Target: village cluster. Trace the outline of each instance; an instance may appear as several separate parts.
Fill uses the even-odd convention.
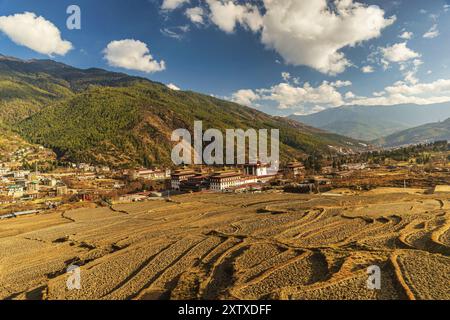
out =
[[[325,173],[332,171],[331,167],[322,169],[322,175],[307,175],[304,165],[299,162],[292,162],[287,164],[275,173],[271,172],[268,164],[259,162],[233,167],[215,167],[205,166],[185,167],[176,169],[166,168],[144,168],[115,170],[105,166],[96,166],[84,163],[77,164],[71,163],[66,167],[59,167],[49,172],[40,172],[37,165],[32,169],[24,170],[21,166],[17,168],[8,167],[8,163],[0,163],[0,218],[5,218],[34,213],[54,208],[61,204],[69,202],[92,202],[106,200],[110,203],[121,203],[143,201],[155,199],[166,199],[173,195],[182,193],[207,192],[239,193],[246,192],[258,193],[292,186],[292,191],[306,193],[319,191],[319,185],[324,191],[332,182],[333,176]],[[356,169],[366,168],[364,164],[344,168],[350,172]]]
[[[232,166],[208,166],[200,165],[152,168],[143,168],[119,169],[85,163],[58,162],[47,150],[41,147],[29,147],[21,148],[0,159],[0,218],[6,218],[49,210],[64,204],[87,202],[101,203],[105,205],[161,199],[170,200],[172,196],[183,193],[211,192],[234,193],[288,192],[299,193],[324,193],[341,189],[361,191],[381,187],[420,188],[448,188],[449,157],[446,143],[442,152],[435,152],[424,161],[421,157],[406,157],[396,160],[389,158],[360,155],[348,155],[343,158],[316,159],[312,157],[306,160],[282,164],[278,171],[274,172],[269,164],[259,161],[257,163]],[[435,149],[439,144],[433,144],[422,148]]]
[[[106,166],[95,166],[83,163],[75,164],[46,173],[39,172],[38,167],[28,170],[11,168],[4,163],[0,163],[0,204],[16,203],[41,199],[52,199],[71,196],[81,201],[92,200],[98,196],[125,187],[127,183],[138,180],[157,181],[163,182],[157,186],[158,191],[171,191],[175,193],[184,192],[216,191],[237,192],[261,190],[265,184],[276,178],[281,177],[280,173],[268,174],[268,165],[260,163],[244,165],[239,168],[231,168],[214,170],[206,167],[186,168],[176,170],[156,168],[151,169],[143,168],[135,169],[113,170]],[[304,167],[299,163],[293,163],[286,167],[286,173],[291,171],[293,175],[299,175]],[[141,199],[137,196],[124,195],[118,198],[123,200],[130,199]],[[153,192],[154,196],[164,192]],[[138,195],[144,194],[141,191]]]
[[[206,166],[185,167],[174,170],[170,168],[160,168],[112,169],[106,166],[96,166],[84,163],[70,163],[64,167],[58,167],[53,170],[41,172],[36,162],[33,168],[25,168],[17,162],[0,162],[0,217],[9,217],[51,209],[65,202],[75,202],[98,201],[104,199],[113,202],[132,202],[169,197],[176,194],[192,192],[259,192],[269,189],[272,182],[277,179],[282,179],[286,177],[296,177],[304,175],[304,166],[298,162],[291,163],[277,173],[271,173],[268,165],[260,162],[236,167],[226,167],[214,168]]]

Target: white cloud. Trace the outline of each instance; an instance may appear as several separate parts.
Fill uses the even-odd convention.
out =
[[[232,94],[230,100],[248,106],[273,106],[279,109],[293,109],[293,112],[311,113],[318,108],[324,108],[336,107],[344,104],[344,98],[338,90],[340,88],[351,86],[352,82],[344,80],[338,80],[334,82],[323,81],[320,85],[314,87],[307,83],[299,85],[299,81],[289,81],[296,80],[288,72],[283,72],[282,75],[284,82],[275,85],[269,88],[262,88],[254,90],[246,89],[238,91]],[[346,96],[349,97],[349,92]]]
[[[439,14],[430,14],[429,17],[431,20],[436,21],[438,20],[439,16]]]
[[[354,93],[350,91],[345,94],[345,98],[346,100],[349,99],[354,99],[356,97]]]
[[[387,93],[394,94],[401,94],[410,96],[417,95],[423,95],[427,94],[428,95],[435,94],[433,95],[445,93],[446,94],[450,94],[450,79],[440,79],[430,83],[424,83],[413,85],[408,85],[404,83],[399,83],[393,86],[388,87],[385,89]]]
[[[290,73],[286,72],[282,72],[282,74],[281,74],[284,81],[287,82],[289,81],[291,77]]]
[[[189,18],[191,22],[198,24],[204,24],[204,20],[203,15],[204,17],[204,12],[203,8],[199,7],[192,7],[194,8],[189,8],[185,11],[185,15]]]
[[[73,48],[71,42],[62,39],[59,29],[51,22],[40,16],[38,17],[35,13],[25,12],[26,13],[7,16],[0,16],[0,30],[8,36],[15,43],[29,48],[39,53],[49,55],[64,55]]]
[[[321,106],[317,105],[315,106],[310,110],[307,111],[309,112],[299,113],[304,115],[308,114],[317,113],[325,110],[328,108]]]
[[[367,61],[373,64],[377,64],[381,66],[384,70],[388,70],[392,63],[398,63],[399,69],[404,75],[412,69],[414,69],[414,73],[416,73],[418,68],[423,62],[418,58],[422,55],[407,47],[407,41],[399,43],[386,47],[379,47],[368,56]],[[363,70],[364,71],[368,71],[371,69]]]
[[[180,7],[184,4],[190,1],[188,0],[164,0],[161,6],[161,9],[164,10],[174,10]]]
[[[190,29],[189,25],[185,25],[183,26],[179,26],[166,28],[160,29],[161,33],[166,36],[169,37],[179,40],[183,39],[185,35]]]
[[[424,38],[430,39],[438,37],[440,33],[438,29],[438,28],[437,24],[435,24],[423,35],[423,39]]]
[[[169,89],[176,91],[180,91],[181,89],[179,87],[172,83],[170,83],[166,85]]]
[[[407,40],[411,39],[413,37],[413,33],[412,32],[404,31],[400,36],[399,34],[399,38]]]
[[[423,61],[419,59],[414,59],[412,63],[413,63],[413,66],[418,67],[423,64]]]
[[[405,78],[405,81],[409,83],[414,84],[418,83],[419,81],[416,77],[417,72],[419,71],[419,67],[423,64],[423,61],[419,59],[415,59],[411,61],[411,60],[403,62],[400,63],[400,68],[399,68],[402,72]]]
[[[248,106],[252,106],[254,101],[260,99],[260,96],[250,89],[243,89],[233,93],[232,97],[232,101],[242,105]]]
[[[150,73],[165,70],[165,63],[162,59],[160,62],[154,60],[146,44],[140,41],[131,39],[127,39],[123,40],[110,42],[104,50],[104,57],[110,66],[119,67],[131,70],[135,70]]]
[[[352,0],[335,0],[332,5],[328,0],[262,0],[258,2],[259,6],[236,0],[205,0],[207,13],[201,8],[192,8],[184,13],[195,23],[203,23],[206,13],[211,22],[226,33],[233,33],[238,25],[255,32],[261,31],[261,41],[267,48],[276,50],[288,64],[308,66],[326,74],[335,75],[344,71],[351,63],[345,56],[341,49],[354,46],[362,42],[379,37],[382,30],[395,22],[396,17],[385,18],[385,12],[378,5],[368,5]]]
[[[368,65],[367,66],[363,66],[361,69],[362,72],[365,73],[372,73],[374,72],[374,68],[372,66]]]
[[[235,28],[238,23],[254,32],[258,31],[262,26],[262,17],[257,7],[250,4],[245,4],[241,5],[233,0],[206,0],[210,10],[210,20],[222,30],[228,33],[234,32]]]
[[[289,84],[283,83],[274,86],[269,89],[262,89],[263,99],[273,101],[278,104],[278,108],[283,109],[300,107],[304,107],[305,104],[323,104],[327,105],[338,106],[343,104],[342,96],[333,86],[325,82],[317,87],[312,87],[307,83],[302,86],[293,86]]]
[[[306,65],[327,74],[335,74],[343,72],[350,63],[340,50],[345,47],[351,46],[380,36],[383,29],[395,22],[395,17],[385,18],[384,11],[377,6],[369,6],[349,0],[335,1],[336,7],[333,11],[328,6],[326,0],[281,0],[277,1],[271,0],[264,0],[266,12],[263,18],[262,42],[268,47],[276,50],[284,58],[287,63],[295,65]]]
[[[395,95],[390,95],[392,96],[387,96],[371,98],[362,98],[353,100],[347,105],[355,105],[378,106],[387,106],[403,104],[410,104],[425,105],[441,103],[448,102],[450,101],[450,95],[446,96],[442,96],[425,98],[413,96]]]
[[[381,48],[384,57],[387,61],[394,62],[401,62],[409,60],[415,58],[420,57],[420,54],[408,48],[406,42],[402,42],[404,43],[398,43],[386,48]]]
[[[281,83],[268,88],[260,89],[256,90],[258,100],[275,103],[277,108],[282,109],[290,109],[301,110],[304,112],[311,112],[311,108],[318,106],[326,107],[342,105],[344,102],[341,94],[336,89],[337,85],[334,83],[329,83],[325,81],[322,84],[316,87],[312,87],[309,83],[306,83],[302,86],[298,86],[287,83]]]
[[[420,81],[416,78],[416,72],[414,71],[408,71],[405,75],[405,81],[412,84],[416,84]]]
[[[374,97],[359,97],[346,104],[361,105],[388,105],[407,104],[407,103],[423,105],[446,102],[450,101],[450,79],[440,79],[430,83],[420,83],[410,84],[400,81],[390,86],[386,87],[384,91],[378,93],[374,93]]]
[[[308,82],[301,86],[297,86],[287,83],[281,83],[268,88],[253,90],[240,90],[233,94],[231,100],[249,106],[265,106],[274,105],[279,109],[291,109],[292,113],[303,114],[308,114],[334,107],[338,107],[344,105],[370,105],[374,106],[381,105],[385,106],[403,104],[412,104],[425,105],[450,101],[450,79],[442,79],[428,83],[410,83],[403,81],[399,81],[387,87],[382,91],[374,92],[372,97],[367,97],[359,96],[351,91],[346,92],[343,96],[337,89],[339,85],[325,81],[317,87],[312,87]],[[347,81],[341,81],[343,84]]]
[[[283,72],[282,71],[281,76],[285,83],[290,83],[290,82],[296,85],[299,85],[300,83],[300,78],[298,77],[292,77],[292,75],[288,72]]]
[[[346,81],[338,80],[334,82],[331,82],[330,84],[331,86],[339,88],[344,87],[351,86],[352,84],[352,82],[347,80]],[[328,82],[323,82],[326,83]]]

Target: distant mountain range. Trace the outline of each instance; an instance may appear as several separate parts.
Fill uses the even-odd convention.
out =
[[[374,141],[375,144],[381,145],[385,147],[395,147],[412,144],[427,143],[437,141],[445,140],[450,141],[450,118],[442,122],[431,123],[402,131]]]
[[[347,106],[336,108],[328,109],[318,113],[304,116],[292,115],[290,118],[308,125],[331,132],[361,140],[370,141],[378,139],[395,133],[400,131],[430,123],[442,121],[450,117],[450,103],[444,103],[422,106],[411,104],[392,106]]]
[[[204,127],[222,130],[229,128],[280,129],[281,159],[287,161],[315,152],[326,153],[361,148],[359,141],[311,127],[286,118],[274,117],[250,108],[202,94],[191,92],[171,90],[163,84],[140,78],[98,69],[83,70],[50,60],[35,60],[25,61],[10,57],[0,56],[0,124],[9,128],[31,142],[41,144],[54,150],[60,158],[80,162],[88,162],[116,166],[171,164],[170,157],[172,147],[171,136],[172,131],[179,128],[192,129],[195,120],[204,120]]]

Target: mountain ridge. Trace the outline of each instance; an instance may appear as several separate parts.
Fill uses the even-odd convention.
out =
[[[280,129],[281,156],[283,160],[297,159],[313,152],[330,153],[340,149],[344,151],[361,148],[359,141],[323,131],[291,120],[268,115],[257,110],[202,94],[189,91],[175,91],[168,88],[163,84],[146,79],[94,68],[80,69],[50,60],[15,61],[0,59],[0,93],[4,93],[0,102],[0,109],[7,111],[0,116],[0,121],[9,125],[30,142],[41,144],[54,150],[60,158],[71,161],[96,163],[117,166],[170,164],[170,154],[173,143],[170,141],[171,131],[180,128],[192,129],[195,120],[203,120],[206,127],[215,128],[223,131],[228,128],[243,129],[255,128]]]
[[[373,143],[387,147],[398,147],[408,145],[424,143],[428,143],[437,141],[441,141],[445,140],[450,141],[450,117],[444,121],[431,123],[416,127],[401,131],[380,139],[373,141]]]
[[[428,105],[406,104],[390,106],[345,106],[336,108],[328,109],[318,113],[304,116],[291,115],[290,118],[304,123],[305,124],[339,134],[366,141],[372,141],[397,132],[425,124],[444,120],[450,117],[450,103],[445,103]]]

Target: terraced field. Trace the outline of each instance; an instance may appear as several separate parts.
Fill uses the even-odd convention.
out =
[[[171,202],[159,201],[114,206],[110,208],[86,208],[0,221],[0,299],[450,299],[450,193],[430,195],[384,191],[345,196],[274,194],[241,195],[221,194],[199,194],[174,197]],[[81,266],[81,289],[69,291],[66,286],[66,268],[72,264]],[[367,290],[367,267],[376,264],[382,269],[381,290]]]

